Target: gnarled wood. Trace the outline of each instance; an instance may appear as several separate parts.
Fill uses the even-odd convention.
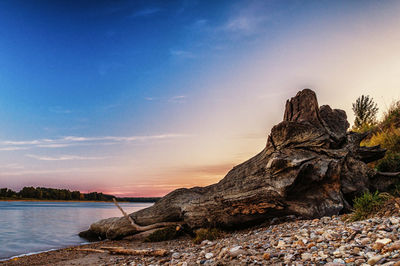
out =
[[[385,151],[378,147],[360,147],[360,143],[367,135],[347,131],[349,125],[344,111],[325,106],[319,107],[315,93],[308,89],[304,89],[287,102],[283,121],[272,128],[266,147],[257,155],[245,162],[236,166],[218,183],[205,187],[184,188],[173,191],[152,206],[129,215],[137,225],[144,226],[160,223],[184,223],[193,228],[210,226],[233,227],[257,223],[272,217],[294,215],[309,218],[338,214],[350,207],[349,201],[356,195],[369,189],[379,188],[382,192],[390,185],[388,181],[381,182],[379,175],[365,163],[384,157]],[[92,224],[89,230],[83,233],[113,239],[135,234],[139,232],[124,218],[109,218]],[[391,180],[397,177],[384,177]]]

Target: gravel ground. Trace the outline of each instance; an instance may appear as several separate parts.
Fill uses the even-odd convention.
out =
[[[197,245],[187,238],[155,243],[143,243],[139,241],[105,241],[82,246],[86,248],[97,248],[105,246],[117,246],[136,249],[166,249],[170,251],[169,256],[161,257],[127,256],[79,251],[74,247],[23,257],[10,261],[3,262],[0,264],[13,265],[200,265],[309,265],[313,264],[318,265],[393,265],[400,266],[400,217],[396,216],[384,217],[378,217],[356,222],[343,222],[342,216],[335,216],[312,220],[296,220],[292,217],[287,217],[285,222],[281,223],[277,220],[273,221],[275,224],[234,232],[226,233],[224,237],[213,241],[206,240]]]

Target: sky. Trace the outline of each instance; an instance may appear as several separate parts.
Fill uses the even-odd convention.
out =
[[[209,185],[218,181],[234,166],[255,155],[264,148],[270,128],[282,120],[285,101],[305,87],[316,91],[319,103],[345,110],[351,124],[354,118],[350,105],[361,95],[370,95],[378,104],[381,115],[394,100],[400,100],[400,1],[321,1],[299,0],[200,1],[192,0],[166,1],[83,0],[79,1],[48,0],[26,1],[0,0],[0,186],[18,190],[25,186],[64,188],[86,192],[96,191],[122,196],[162,196],[177,188]]]

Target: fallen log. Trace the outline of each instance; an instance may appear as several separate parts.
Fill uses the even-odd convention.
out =
[[[387,190],[399,176],[381,175],[365,164],[381,158],[385,155],[385,150],[378,147],[360,147],[360,142],[368,135],[354,132],[346,132],[349,126],[345,111],[333,109],[326,105],[319,107],[315,93],[308,89],[301,91],[294,97],[287,101],[283,121],[273,127],[267,139],[266,147],[257,155],[245,162],[236,166],[219,182],[210,186],[178,189],[170,193],[150,207],[127,215],[134,221],[135,227],[126,217],[104,219],[92,224],[88,230],[81,233],[82,236],[89,235],[104,238],[115,239],[136,234],[140,231],[161,223],[183,223],[191,228],[210,227],[234,228],[262,222],[269,218],[292,215],[308,218],[312,218],[338,214],[348,210],[354,197],[370,189]]]

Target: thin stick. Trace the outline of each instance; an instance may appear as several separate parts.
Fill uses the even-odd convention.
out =
[[[163,227],[173,226],[181,224],[180,222],[167,222],[157,223],[146,226],[141,226],[136,224],[132,218],[132,217],[127,214],[120,206],[117,202],[115,198],[113,198],[113,201],[114,203],[122,213],[128,220],[132,226],[136,231],[140,231],[140,232],[158,228]]]
[[[140,228],[133,220],[120,206],[117,202],[115,198],[113,198],[113,201],[114,203],[119,209],[122,213],[128,220],[134,228],[138,231],[140,231]]]
[[[154,256],[164,256],[168,254],[168,251],[163,249],[155,250],[139,250],[120,248],[108,248],[108,250],[111,254],[130,255],[135,255]]]
[[[104,253],[109,252],[110,254],[127,255],[134,255],[155,256],[165,256],[169,253],[168,251],[164,249],[152,250],[140,250],[128,249],[121,247],[100,247],[101,249],[84,248],[80,249],[75,249],[78,251],[93,252],[100,253]]]
[[[75,249],[78,251],[84,251],[91,252],[104,253],[107,251],[98,249],[87,248],[83,248],[79,249]]]

